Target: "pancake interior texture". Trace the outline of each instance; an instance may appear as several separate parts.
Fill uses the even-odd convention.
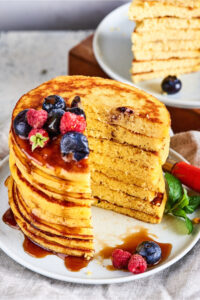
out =
[[[165,183],[162,172],[162,167],[168,155],[169,147],[169,135],[170,121],[169,114],[165,106],[152,96],[131,86],[107,79],[79,76],[61,76],[42,84],[21,97],[14,108],[9,138],[10,156],[9,160],[11,175],[8,181],[9,202],[17,223],[25,235],[34,242],[51,251],[68,255],[84,257],[88,260],[94,256],[93,234],[91,216],[91,205],[115,211],[146,222],[157,223],[161,221],[166,201]],[[87,125],[86,135],[88,139],[90,151],[89,158],[85,158],[79,161],[69,161],[63,160],[60,150],[60,144],[61,134],[47,143],[43,148],[36,148],[33,152],[28,139],[23,139],[15,133],[13,124],[16,116],[25,109],[41,109],[44,99],[50,95],[61,95],[69,108],[75,96],[80,96],[82,107],[86,115]]]
[[[134,58],[132,62],[132,80],[136,83],[140,81],[147,80],[160,77],[163,78],[170,75],[177,75],[200,71],[200,0],[191,1],[173,0],[163,0],[159,1],[155,0],[133,0],[129,8],[129,19],[135,21],[136,25],[132,37],[132,49]]]

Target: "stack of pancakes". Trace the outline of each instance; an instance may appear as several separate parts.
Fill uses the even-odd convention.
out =
[[[62,159],[60,149],[60,138],[51,141],[43,148],[37,148],[32,153],[31,146],[28,140],[23,139],[16,135],[13,126],[13,120],[19,112],[27,108],[41,109],[42,104],[44,97],[52,94],[54,90],[54,85],[57,81],[53,81],[48,84],[45,84],[25,95],[19,100],[13,112],[11,128],[9,138],[10,155],[9,160],[11,176],[8,181],[9,201],[10,205],[15,217],[16,221],[25,235],[37,244],[56,253],[61,253],[66,255],[83,256],[88,259],[93,256],[93,237],[91,221],[91,202],[92,204],[90,181],[89,165],[88,158],[84,159],[79,162],[74,161],[68,163]],[[60,85],[58,93],[62,93]],[[64,77],[61,84],[65,84]]]
[[[93,253],[93,239],[91,221],[91,207],[92,201],[97,206],[131,216],[147,222],[159,223],[162,217],[166,200],[165,184],[162,172],[162,165],[166,160],[169,149],[169,134],[170,120],[168,112],[163,104],[153,97],[133,87],[107,79],[78,76],[61,76],[47,82],[26,94],[18,102],[13,112],[9,143],[10,147],[10,164],[11,176],[8,183],[9,199],[10,205],[17,222],[22,230],[31,240],[47,249],[69,255],[92,257]],[[13,126],[13,120],[20,111],[30,108],[41,109],[44,98],[50,95],[60,95],[70,105],[75,96],[80,96],[82,106],[86,115],[87,125],[87,134],[90,150],[89,159],[67,162],[62,159],[59,146],[60,136],[52,140],[43,148],[37,148],[32,153],[30,142],[16,135]]]
[[[146,80],[171,75],[176,75],[193,72],[200,70],[200,0],[133,0],[133,1],[129,9],[129,18],[137,23],[132,36],[133,49],[134,59],[132,65],[132,76],[133,82],[138,82],[142,80]]]

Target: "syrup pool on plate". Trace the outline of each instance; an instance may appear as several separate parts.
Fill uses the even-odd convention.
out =
[[[137,246],[144,241],[153,241],[157,243],[160,247],[162,251],[161,261],[160,259],[159,264],[161,263],[168,258],[170,254],[172,249],[172,245],[169,243],[160,243],[154,239],[153,240],[152,234],[150,234],[146,228],[140,228],[139,231],[126,235],[123,234],[120,238],[122,242],[117,245],[111,247],[108,245],[103,247],[103,249],[99,251],[96,255],[97,260],[100,260],[101,264],[103,261],[107,259],[111,259],[113,251],[118,248],[129,252],[133,254],[136,250]],[[105,267],[109,270],[118,270],[113,267],[114,266],[110,264]]]
[[[153,241],[157,243],[160,247],[162,251],[162,255],[159,264],[168,258],[171,252],[172,245],[168,243],[160,243],[152,238],[152,234],[148,232],[148,229],[144,228],[140,228],[139,231],[134,232],[129,234],[120,236],[121,242],[117,245],[113,246],[105,245],[95,256],[96,259],[101,262],[104,267],[104,260],[109,259],[111,262],[112,253],[115,249],[119,248],[129,252],[133,254],[136,250],[137,245],[145,241]],[[25,235],[23,245],[24,251],[30,255],[36,258],[42,258],[48,255],[56,255],[64,260],[65,267],[70,271],[77,272],[84,268],[88,266],[90,260],[86,260],[83,258],[71,256],[63,255],[65,254],[54,253],[51,251],[49,251],[34,243],[28,238]],[[13,213],[10,207],[4,214],[2,218],[4,223],[15,229],[20,229],[16,222]],[[112,271],[116,270],[111,263],[105,266],[108,270]]]

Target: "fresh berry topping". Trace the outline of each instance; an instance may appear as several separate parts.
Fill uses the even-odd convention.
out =
[[[147,264],[145,260],[141,255],[137,254],[133,254],[130,259],[128,265],[128,270],[134,274],[137,274],[145,272],[147,268]]]
[[[60,134],[60,121],[65,112],[64,110],[60,109],[52,109],[48,115],[48,118],[44,128],[48,133],[50,137],[52,137],[56,136]]]
[[[31,126],[28,124],[26,116],[28,111],[28,109],[26,109],[22,111],[15,117],[13,125],[15,133],[21,137],[23,138],[27,138],[29,133],[31,130]]]
[[[29,109],[26,116],[27,117],[27,121],[30,126],[36,129],[42,128],[45,123],[47,119],[48,115],[47,111],[46,111],[42,109],[41,110]]]
[[[122,269],[126,268],[127,270],[128,264],[128,263],[131,257],[131,253],[127,251],[125,251],[121,249],[115,249],[112,253],[112,262],[114,267],[118,269]]]
[[[84,112],[81,108],[77,107],[72,107],[74,108],[68,108],[67,107],[66,112],[74,113],[74,114],[82,116],[86,119],[86,116]]]
[[[73,160],[78,161],[82,160],[82,159],[87,157],[89,153],[88,141],[86,137],[82,133],[76,132],[67,132],[61,139],[60,145],[61,153],[62,155],[64,160],[67,161]]]
[[[48,112],[49,112],[53,109],[60,109],[65,110],[66,106],[66,104],[63,98],[57,95],[51,95],[47,97],[46,97],[43,103],[43,104],[42,108]]]
[[[86,126],[86,122],[84,117],[82,116],[77,115],[73,113],[68,112],[64,112],[66,113],[62,116],[60,124],[60,130],[62,134],[64,134],[71,131],[82,132],[85,130]]]
[[[71,104],[71,108],[78,107],[81,101],[81,100],[80,96],[75,96]]]
[[[181,90],[182,84],[180,80],[181,79],[179,79],[175,76],[169,76],[167,77],[163,80],[161,85],[162,89],[162,90],[168,94],[174,94],[180,91]]]
[[[49,139],[48,133],[43,129],[32,129],[29,134],[28,137],[30,142],[32,146],[32,151],[34,151],[37,147],[41,147],[42,148],[48,143]]]
[[[156,243],[152,241],[145,241],[143,242],[137,246],[136,251],[136,252],[142,256],[146,259],[148,265],[153,265],[159,262],[160,261],[162,252],[160,246]]]

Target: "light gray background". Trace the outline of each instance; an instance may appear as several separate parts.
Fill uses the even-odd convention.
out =
[[[0,30],[61,30],[70,29],[74,30],[93,29],[97,26],[104,16],[117,7],[129,1],[125,0],[0,0]]]

